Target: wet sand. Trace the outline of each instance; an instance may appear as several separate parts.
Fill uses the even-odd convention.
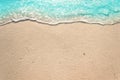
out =
[[[95,24],[76,23],[70,24],[61,24],[56,26],[52,26],[29,21],[25,21],[23,22],[15,23],[11,23],[0,27],[0,80],[120,80],[120,24],[103,26]]]

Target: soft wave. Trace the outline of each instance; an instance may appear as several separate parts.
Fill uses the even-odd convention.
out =
[[[11,22],[15,22],[23,20],[33,20],[44,23],[51,24],[55,24],[71,22],[80,22],[78,21],[89,23],[93,23],[104,24],[114,24],[120,22],[120,5],[119,0],[98,0],[100,1],[94,0],[1,0],[0,3],[0,25],[2,25]]]

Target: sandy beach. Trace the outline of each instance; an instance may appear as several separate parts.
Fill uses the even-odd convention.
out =
[[[17,23],[12,23],[2,26],[0,26],[0,80],[120,80],[120,24],[110,25],[103,26],[95,24],[76,23],[68,24],[62,24],[54,26],[52,26],[35,22],[29,21],[26,21]]]

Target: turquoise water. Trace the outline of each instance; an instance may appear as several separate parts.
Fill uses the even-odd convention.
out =
[[[40,22],[51,24],[55,24],[67,22],[71,22],[80,21],[90,23],[108,24],[112,24],[120,22],[120,0],[0,0],[0,24],[5,24],[9,22],[15,21],[26,20],[26,19],[33,20]]]

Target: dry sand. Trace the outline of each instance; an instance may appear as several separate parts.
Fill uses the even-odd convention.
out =
[[[34,22],[26,21],[25,22],[13,23],[5,25],[0,27],[0,80],[120,80],[120,24],[106,26],[102,26],[94,24],[77,23],[69,24],[61,24],[56,26],[52,26],[38,23]]]

